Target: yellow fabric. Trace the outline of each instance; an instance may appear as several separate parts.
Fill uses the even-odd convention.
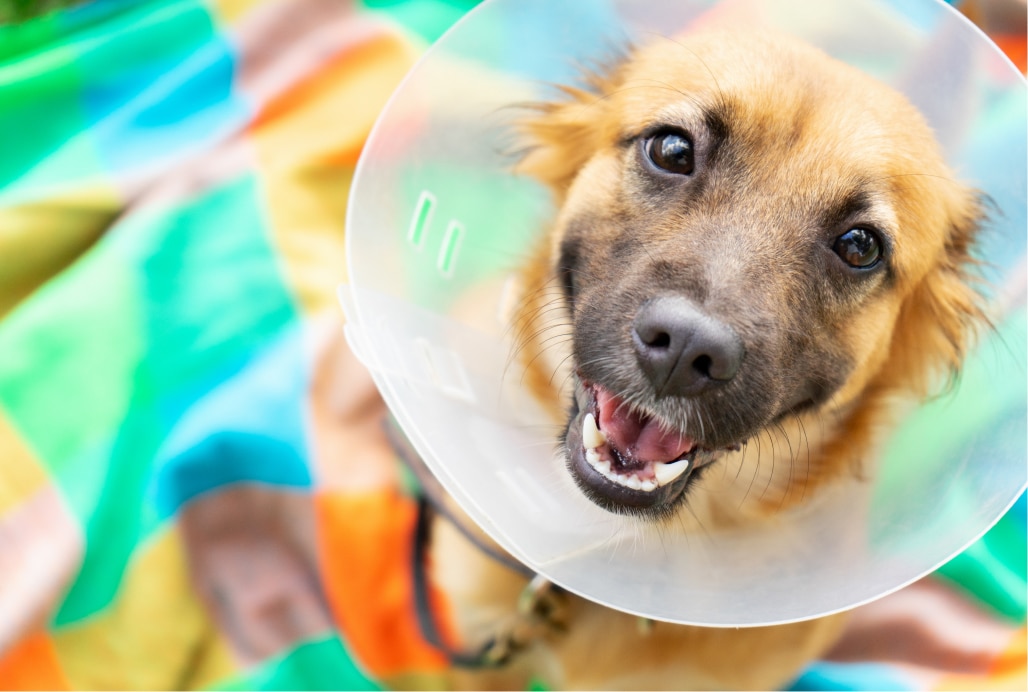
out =
[[[286,264],[287,283],[293,287],[304,310],[314,312],[334,305],[335,288],[346,279],[344,244],[345,215],[350,183],[363,142],[383,105],[418,55],[409,43],[396,36],[380,34],[333,57],[312,81],[302,82],[268,107],[267,117],[255,126],[252,137],[260,165],[275,242]]]
[[[0,318],[46,281],[68,266],[101,236],[120,208],[120,200],[111,184],[97,183],[86,183],[38,202],[25,202],[9,206],[0,205]]]
[[[32,497],[47,481],[47,474],[36,458],[0,410],[0,515],[4,514],[17,505]]]
[[[130,564],[116,599],[109,608],[90,620],[58,630],[52,636],[60,663],[72,687],[79,689],[181,689],[210,684],[233,673],[236,669],[189,581],[184,550],[177,529],[169,525],[142,549],[136,560]]]

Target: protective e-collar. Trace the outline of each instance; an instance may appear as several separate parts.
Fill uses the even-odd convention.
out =
[[[928,573],[970,544],[995,522],[1025,488],[1028,416],[1025,301],[1026,83],[1009,61],[967,20],[938,0],[725,0],[488,0],[467,15],[429,51],[397,90],[366,144],[350,196],[347,237],[350,284],[341,289],[349,341],[373,375],[398,422],[445,488],[478,524],[511,554],[562,587],[605,605],[655,619],[713,626],[765,625],[822,616],[881,597]],[[981,247],[1002,319],[969,361],[959,387],[912,415],[889,443],[874,484],[854,481],[810,509],[756,529],[681,536],[634,531],[560,482],[563,465],[553,457],[557,432],[511,373],[503,317],[509,310],[510,276],[553,212],[547,193],[536,182],[510,174],[509,105],[545,98],[547,84],[575,82],[580,65],[597,63],[624,40],[681,33],[698,21],[730,28],[738,21],[792,34],[900,89],[928,118],[957,174],[989,195],[998,209]],[[469,302],[484,307],[474,319],[456,317]]]

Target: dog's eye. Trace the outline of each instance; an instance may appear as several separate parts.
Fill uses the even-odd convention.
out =
[[[834,243],[833,249],[838,256],[851,267],[865,269],[874,266],[879,260],[881,253],[881,242],[877,235],[868,229],[858,227],[849,230],[837,238]]]
[[[667,132],[656,135],[648,140],[646,149],[648,157],[658,167],[666,171],[677,174],[686,175],[691,174],[694,169],[694,152],[692,143],[688,137],[676,132]]]

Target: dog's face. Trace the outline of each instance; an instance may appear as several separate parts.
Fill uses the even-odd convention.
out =
[[[858,72],[790,39],[713,34],[675,41],[664,39],[637,51],[593,83],[594,91],[569,90],[569,100],[548,106],[527,126],[533,145],[523,167],[553,187],[561,207],[542,259],[544,276],[556,282],[572,336],[573,400],[563,441],[569,472],[590,499],[611,510],[666,517],[687,501],[692,483],[714,464],[769,429],[797,420],[848,436],[875,394],[923,387],[938,368],[956,366],[978,307],[965,275],[979,208],[975,194],[954,181],[923,118],[899,94]],[[834,464],[823,448],[814,464]],[[522,313],[529,321],[542,312],[537,306]]]

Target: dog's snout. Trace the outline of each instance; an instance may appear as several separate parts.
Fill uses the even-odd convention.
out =
[[[735,377],[742,363],[744,352],[742,341],[730,326],[701,312],[693,303],[683,297],[665,296],[647,301],[638,311],[633,323],[633,339],[639,364],[659,396],[696,394],[706,389],[726,383]]]

